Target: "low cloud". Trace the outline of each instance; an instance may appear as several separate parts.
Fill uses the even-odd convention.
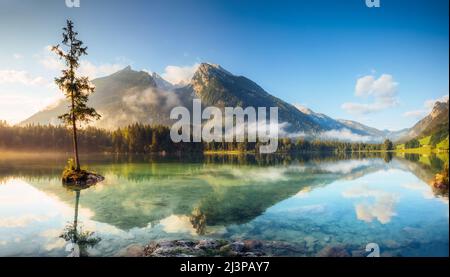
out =
[[[354,133],[350,130],[346,128],[341,129],[334,129],[313,134],[311,136],[318,139],[326,141],[333,141],[354,142],[370,142],[379,140],[379,138],[368,136],[361,135]],[[279,137],[283,138],[284,137],[294,139],[308,137],[309,135],[304,132],[289,132],[286,130],[291,124],[284,122],[279,124],[278,123],[279,133]]]
[[[399,103],[396,97],[398,84],[394,79],[392,75],[386,74],[382,74],[378,79],[373,75],[363,76],[356,81],[355,90],[355,96],[360,97],[372,97],[372,102],[367,103],[353,102],[349,102],[342,104],[341,108],[350,113],[363,114],[373,113],[393,107],[394,107]]]
[[[446,102],[449,100],[449,96],[450,95],[446,94],[436,99],[430,99],[425,101],[423,105],[423,108],[415,110],[405,112],[403,115],[404,117],[408,117],[421,118],[425,116],[431,112],[436,102]]]
[[[29,86],[38,86],[49,85],[49,84],[43,77],[37,76],[38,77],[33,76],[26,71],[8,70],[0,70],[0,84],[12,84],[16,83]]]
[[[160,75],[166,80],[173,84],[185,84],[189,83],[200,64],[196,63],[194,65],[190,66],[178,66],[170,65],[166,67],[164,72]]]
[[[150,88],[143,91],[132,91],[126,94],[122,99],[125,104],[131,109],[138,112],[143,111],[150,105],[158,105],[158,106],[166,109],[170,109],[176,106],[181,106],[182,104],[181,100],[177,96],[176,94],[168,92],[158,89],[154,88]]]
[[[323,140],[336,140],[340,141],[357,142],[367,142],[372,141],[375,139],[373,137],[369,136],[365,136],[353,133],[348,129],[341,129],[337,130],[335,129],[330,131],[320,132],[319,137]]]

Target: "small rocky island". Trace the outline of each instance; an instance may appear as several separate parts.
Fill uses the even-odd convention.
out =
[[[104,177],[96,173],[87,171],[88,170],[66,170],[68,169],[64,170],[62,178],[62,182],[66,185],[67,185],[90,186],[98,183],[104,180]]]

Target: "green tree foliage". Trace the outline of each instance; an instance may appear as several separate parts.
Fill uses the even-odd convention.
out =
[[[392,151],[394,148],[394,146],[393,142],[388,139],[386,139],[383,144],[383,149],[387,151]]]
[[[418,139],[413,139],[409,140],[409,141],[405,143],[405,148],[407,149],[418,148],[420,147],[420,143]]]
[[[87,106],[88,96],[94,92],[95,88],[90,82],[88,77],[77,76],[76,71],[79,66],[79,60],[82,55],[87,55],[87,47],[83,47],[83,42],[77,38],[78,34],[74,29],[73,22],[67,19],[67,25],[63,29],[63,38],[62,43],[65,49],[61,48],[60,45],[53,46],[52,50],[65,62],[66,68],[62,70],[62,76],[55,78],[55,82],[59,88],[64,94],[69,103],[69,111],[59,117],[67,126],[71,126],[73,135],[73,149],[75,158],[76,170],[80,171],[80,165],[78,152],[77,123],[86,123],[93,119],[99,119],[100,115],[92,108]]]
[[[174,143],[170,138],[170,128],[163,126],[154,126],[139,124],[134,124],[126,127],[118,129],[112,132],[92,127],[83,128],[78,130],[78,142],[83,152],[144,153],[154,153],[158,152],[175,153],[180,153],[203,152],[203,143]],[[71,131],[62,126],[42,125],[30,125],[22,127],[15,127],[9,126],[4,122],[0,122],[0,150],[52,151],[62,151],[67,152],[71,150]]]
[[[170,138],[170,128],[165,126],[154,126],[139,124],[133,124],[126,127],[111,131],[90,127],[79,129],[78,141],[83,151],[90,152],[131,153],[176,153],[180,154],[199,153],[206,151],[237,151],[258,153],[261,142],[247,142],[249,141],[228,143],[223,142],[197,143],[184,142],[174,143]],[[67,128],[60,126],[29,125],[24,127],[12,127],[0,121],[0,150],[52,151],[70,151],[71,145],[70,141],[71,133]],[[297,153],[320,152],[350,153],[361,152],[380,151],[385,149],[385,144],[356,143],[333,141],[309,141],[303,138],[295,139],[279,139],[278,148],[278,153]]]

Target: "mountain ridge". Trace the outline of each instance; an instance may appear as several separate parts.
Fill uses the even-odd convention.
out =
[[[144,71],[134,71],[130,65],[110,75],[95,79],[91,82],[96,86],[96,92],[89,98],[89,105],[93,106],[103,117],[97,122],[93,122],[92,126],[110,129],[122,127],[135,123],[171,125],[174,121],[169,118],[170,110],[176,106],[184,106],[191,110],[193,98],[199,98],[204,106],[229,107],[278,107],[279,113],[279,122],[285,124],[287,134],[301,133],[307,137],[314,138],[324,132],[336,130],[347,130],[359,136],[370,137],[372,141],[379,142],[387,138],[397,140],[413,129],[409,128],[394,132],[373,128],[352,120],[334,119],[324,114],[315,112],[305,107],[288,103],[272,95],[266,91],[255,82],[243,76],[234,75],[217,64],[201,63],[193,75],[189,84],[182,86],[173,85],[158,74]],[[63,100],[35,114],[23,121],[18,125],[37,124],[59,124],[58,115],[63,113],[67,108],[67,103]]]

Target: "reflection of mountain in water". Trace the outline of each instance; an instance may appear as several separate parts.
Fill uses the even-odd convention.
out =
[[[371,158],[337,160],[329,157],[324,160],[319,158],[300,159],[295,157],[277,158],[265,157],[259,160],[244,159],[218,162],[221,157],[201,163],[156,162],[120,163],[94,163],[89,167],[106,174],[105,182],[83,192],[83,207],[92,211],[94,220],[110,224],[125,230],[135,227],[143,227],[174,215],[186,215],[198,234],[202,234],[208,226],[218,226],[243,223],[247,222],[262,214],[266,209],[306,188],[313,188],[329,184],[339,179],[351,180],[359,178],[367,174],[392,167],[413,172],[422,176],[432,176],[432,171],[407,160],[395,159],[389,165],[382,159],[369,159]],[[73,194],[60,187],[59,173],[51,166],[41,170],[42,175],[33,170],[32,176],[42,176],[29,178],[30,184],[69,203],[73,203]],[[28,176],[22,167],[20,176]]]
[[[106,182],[86,191],[83,197],[83,207],[91,210],[94,215],[92,219],[114,225],[122,229],[129,229],[135,227],[144,227],[150,222],[156,222],[173,214],[182,215],[192,215],[196,209],[204,216],[207,225],[222,225],[248,222],[262,213],[269,207],[295,194],[305,187],[315,187],[328,184],[340,178],[353,178],[366,172],[375,170],[384,164],[381,160],[368,163],[366,159],[353,163],[353,169],[344,164],[326,163],[317,164],[313,163],[301,164],[292,163],[288,166],[257,167],[253,166],[213,165],[196,164],[192,165],[166,164],[139,164],[111,165],[101,171],[106,173]],[[64,201],[73,202],[71,194],[60,189],[56,184],[59,178],[41,180],[32,178],[30,182],[33,186],[52,194],[56,195]]]

